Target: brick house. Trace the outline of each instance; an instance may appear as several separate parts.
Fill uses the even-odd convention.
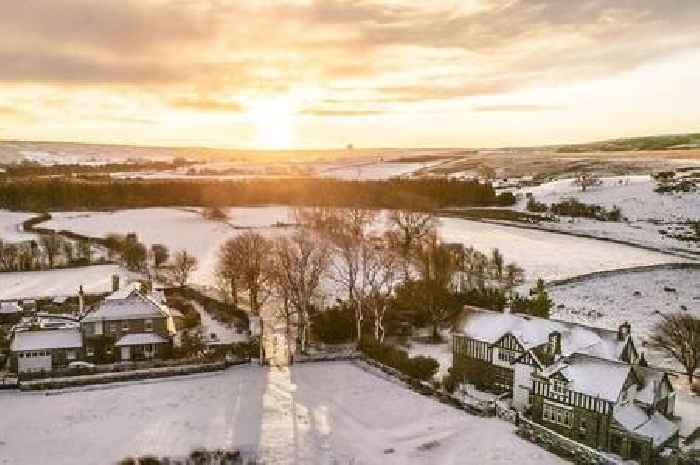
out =
[[[638,365],[639,357],[627,322],[614,331],[528,316],[471,308],[455,333],[453,343],[453,372],[465,382],[485,391],[512,394],[512,407],[527,414],[535,421],[566,436],[596,448],[613,452],[627,458],[634,458],[645,464],[663,448],[677,444],[677,429],[666,417],[673,415],[675,395],[667,376],[663,371]]]
[[[86,359],[98,363],[107,363],[119,361],[134,361],[168,357],[172,346],[172,339],[175,334],[175,326],[170,309],[159,301],[141,292],[137,287],[131,286],[117,291],[109,296],[83,317],[80,324],[85,346]]]

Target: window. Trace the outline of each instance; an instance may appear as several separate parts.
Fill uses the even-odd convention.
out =
[[[151,319],[146,319],[144,322],[144,330],[148,332],[153,331],[153,320]]]
[[[109,328],[111,333],[116,333],[117,331],[117,324],[113,322],[109,324]]]
[[[122,332],[128,332],[129,330],[129,325],[128,321],[123,321],[122,324]]]
[[[94,348],[90,346],[89,345],[86,349],[86,354],[89,358],[90,357],[94,356]]]
[[[498,356],[499,360],[506,362],[511,362],[515,360],[520,355],[518,352],[501,348],[499,348],[498,352]]]
[[[543,420],[552,423],[567,427],[571,427],[573,418],[572,411],[568,409],[555,405],[546,402],[543,406]]]

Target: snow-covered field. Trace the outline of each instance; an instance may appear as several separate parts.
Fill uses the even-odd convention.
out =
[[[52,220],[42,223],[42,227],[58,230],[67,230],[94,237],[103,237],[111,233],[124,234],[135,232],[141,241],[150,246],[155,243],[165,244],[173,254],[182,248],[198,258],[199,265],[192,277],[192,282],[205,285],[211,285],[215,283],[213,276],[219,247],[228,239],[242,232],[246,228],[255,228],[264,233],[272,233],[274,224],[290,222],[290,208],[281,206],[268,207],[241,207],[228,209],[229,219],[227,223],[206,220],[196,208],[157,208],[122,210],[111,212],[64,212],[52,213]]]
[[[527,281],[531,282],[540,277],[546,280],[558,280],[597,271],[681,261],[674,257],[659,253],[628,246],[596,240],[536,230],[450,218],[442,218],[440,230],[442,237],[448,242],[460,242],[485,252],[498,247],[508,262],[513,261],[525,269]]]
[[[643,346],[648,340],[651,331],[662,315],[674,312],[682,312],[700,317],[700,269],[660,269],[647,271],[618,273],[607,276],[598,276],[572,283],[555,286],[550,289],[550,296],[554,301],[553,318],[613,329],[625,321],[630,321],[633,334],[641,345],[640,349],[646,352],[651,364],[681,369],[674,360],[667,356],[651,351]],[[561,304],[564,308],[556,308]]]
[[[265,464],[398,464],[479,464],[488,465],[518,463],[522,465],[563,464],[567,462],[516,436],[511,425],[500,420],[470,416],[369,373],[350,363],[328,362],[269,369],[250,366],[233,368],[221,373],[76,390],[41,393],[0,392],[0,464],[107,465],[130,455],[184,455],[196,447],[219,448],[239,448],[256,451]]]
[[[112,275],[116,274],[120,275],[122,284],[128,281],[129,272],[116,265],[96,265],[84,267],[42,271],[14,272],[0,273],[0,299],[14,299],[65,296],[76,296],[81,284],[86,293],[102,293],[111,291],[112,281]]]
[[[649,175],[638,176],[619,176],[602,178],[602,185],[590,188],[583,192],[573,184],[573,179],[562,179],[534,187],[523,189],[522,193],[531,192],[538,201],[548,204],[558,202],[567,197],[574,197],[585,203],[601,205],[607,208],[620,207],[628,222],[605,222],[583,219],[579,219],[569,222],[564,219],[559,223],[547,224],[551,228],[590,234],[596,236],[622,240],[664,249],[676,249],[700,251],[700,244],[669,238],[658,231],[678,228],[685,229],[682,224],[688,221],[700,221],[700,193],[659,194],[653,191],[657,184]],[[527,201],[523,199],[518,205],[518,209],[525,210]]]
[[[61,212],[52,214],[52,220],[42,224],[43,227],[60,230],[64,229],[91,236],[105,236],[110,233],[125,234],[134,231],[145,244],[163,243],[173,251],[184,249],[199,258],[199,267],[191,279],[194,283],[208,285],[214,284],[213,274],[220,245],[229,238],[241,232],[245,228],[253,228],[266,234],[280,232],[275,223],[293,223],[290,207],[281,206],[264,207],[238,207],[228,209],[230,220],[226,223],[205,220],[197,209],[181,208],[158,208],[123,210],[112,212]],[[486,252],[498,247],[508,260],[516,262],[525,269],[529,283],[540,277],[546,280],[561,279],[597,271],[678,261],[675,257],[622,245],[546,232],[451,218],[441,218],[439,232],[447,242],[460,242]]]
[[[34,239],[36,236],[33,234],[24,232],[22,228],[22,223],[27,220],[35,216],[37,214],[21,212],[13,212],[5,210],[0,210],[0,240],[8,242],[17,242]]]
[[[337,178],[337,179],[378,180],[388,179],[393,177],[410,175],[420,170],[434,166],[442,162],[442,160],[438,160],[429,162],[388,162],[378,161],[332,165],[325,168],[320,171],[321,176]]]

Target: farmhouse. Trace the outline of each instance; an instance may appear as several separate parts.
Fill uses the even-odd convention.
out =
[[[109,363],[117,361],[134,361],[168,357],[172,345],[172,338],[176,332],[173,317],[168,307],[150,296],[143,293],[134,285],[117,291],[109,296],[94,309],[81,319],[81,329],[84,339],[87,359],[97,363]]]
[[[535,421],[563,435],[596,448],[616,453],[625,458],[633,458],[646,465],[665,447],[677,445],[678,430],[667,418],[674,414],[675,394],[666,374],[662,371],[639,365],[639,357],[631,335],[631,326],[626,322],[615,331],[521,315],[470,308],[454,337],[453,372],[465,382],[485,391],[511,394],[513,407],[527,414]]]
[[[50,371],[65,366],[72,361],[76,360],[81,356],[82,341],[80,331],[76,328],[62,328],[56,329],[25,331],[19,331],[15,332],[10,348],[17,365],[18,373]]]

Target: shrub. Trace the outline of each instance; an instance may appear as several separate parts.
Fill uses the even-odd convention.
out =
[[[403,350],[387,344],[380,344],[373,340],[364,340],[360,345],[360,350],[369,357],[383,364],[395,369],[412,378],[420,380],[429,380],[434,377],[439,367],[438,362],[430,357],[423,356],[409,357],[407,352]]]
[[[328,344],[339,344],[351,341],[354,336],[355,330],[355,324],[354,317],[350,311],[338,309],[339,310],[328,310],[317,314],[313,317],[311,326],[314,337],[319,341]]]

